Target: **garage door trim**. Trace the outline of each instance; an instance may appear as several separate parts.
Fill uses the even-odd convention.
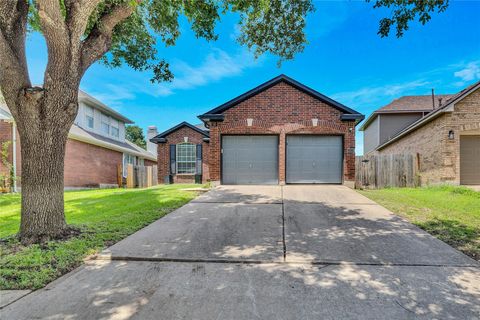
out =
[[[280,162],[280,154],[279,156],[280,148],[280,136],[279,134],[269,133],[251,133],[253,134],[245,133],[238,134],[236,133],[227,133],[223,134],[220,134],[220,184],[224,185],[224,173],[223,166],[224,162],[223,145],[223,138],[226,136],[272,136],[277,138],[277,185],[280,181],[280,174],[279,170]]]
[[[345,135],[341,134],[304,134],[306,133],[298,134],[293,133],[291,134],[286,134],[285,139],[285,149],[284,162],[285,164],[284,169],[285,183],[288,184],[301,184],[303,183],[287,182],[287,176],[288,160],[287,162],[288,154],[288,137],[291,136],[319,136],[330,137],[334,136],[337,137],[341,137],[341,152],[342,150],[341,159],[341,179],[339,183],[332,183],[330,184],[335,184],[342,185],[344,182],[344,172],[345,150]],[[307,184],[322,184],[320,183],[304,183]],[[324,184],[328,184],[330,183],[326,183]]]

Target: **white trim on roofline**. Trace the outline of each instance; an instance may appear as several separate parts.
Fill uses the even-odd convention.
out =
[[[402,131],[393,138],[384,143],[376,148],[375,150],[379,151],[394,142],[400,139],[409,133],[413,131],[427,123],[435,119],[439,116],[444,114],[453,112],[455,107],[455,103],[461,100],[473,92],[480,88],[480,81],[478,82],[459,94],[449,101],[443,106],[433,111],[426,116],[420,119],[409,126]]]
[[[71,139],[79,141],[98,146],[112,150],[130,154],[152,161],[156,162],[158,160],[154,156],[149,153],[148,154],[136,151],[103,141],[97,139],[75,134],[75,133],[70,132],[68,136]]]

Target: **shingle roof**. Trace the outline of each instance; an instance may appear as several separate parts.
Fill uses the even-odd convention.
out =
[[[363,123],[359,129],[360,131],[364,131],[375,119],[378,114],[387,113],[401,113],[424,112],[430,112],[434,110],[433,106],[432,95],[416,95],[414,96],[403,96],[394,100],[388,104],[378,109],[371,114]],[[435,110],[444,105],[457,95],[448,94],[441,95],[435,95]]]
[[[80,127],[75,124],[73,124],[69,132],[69,137],[75,139],[85,141],[94,144],[99,144],[107,148],[112,149],[116,149],[120,150],[124,152],[130,152],[139,156],[151,159],[151,160],[156,159],[156,156],[142,148],[139,147],[129,141],[120,141],[108,138],[96,133],[91,132],[87,131]]]
[[[173,127],[161,133],[150,139],[151,142],[157,143],[161,143],[165,142],[166,137],[173,132],[174,132],[184,127],[187,127],[203,135],[207,138],[209,137],[209,132],[201,129],[196,126],[192,125],[189,123],[184,121]]]
[[[394,137],[376,148],[377,151],[396,141],[400,139],[408,133],[413,131],[446,112],[448,112],[455,103],[476,90],[480,89],[480,81],[479,81],[465,88],[456,94],[451,96],[447,101],[424,117],[418,120],[400,132]]]
[[[283,74],[278,76],[258,86],[235,98],[203,114],[198,116],[198,118],[205,122],[205,121],[213,116],[217,116],[232,107],[260,93],[281,82],[284,82],[297,89],[329,105],[339,110],[344,113],[345,119],[352,120],[356,120],[360,121],[364,119],[364,115],[324,95],[313,89],[308,87],[293,79]]]
[[[379,113],[381,112],[400,111],[430,111],[434,109],[431,95],[417,95],[413,96],[404,96],[394,100],[390,103],[382,107],[375,112]],[[448,94],[444,95],[435,95],[435,108],[438,108],[440,105],[439,101],[441,98],[442,106],[445,102],[454,95]]]

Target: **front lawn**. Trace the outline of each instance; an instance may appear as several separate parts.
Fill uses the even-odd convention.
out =
[[[67,223],[77,226],[83,231],[80,235],[65,241],[54,241],[41,245],[34,245],[26,247],[21,246],[15,237],[19,227],[20,217],[20,195],[16,194],[0,195],[0,265],[0,289],[36,289],[44,286],[53,280],[79,266],[84,258],[122,239],[188,202],[196,196],[195,192],[179,190],[193,186],[183,185],[168,185],[144,189],[112,189],[71,191],[65,192],[65,208]]]
[[[463,252],[476,260],[480,260],[480,193],[463,187],[444,186],[436,187],[412,188],[396,188],[376,190],[363,190],[359,192],[406,219],[443,241]]]

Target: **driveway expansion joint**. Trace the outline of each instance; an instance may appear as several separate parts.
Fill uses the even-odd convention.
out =
[[[311,261],[293,260],[289,261],[283,260],[267,260],[221,259],[186,258],[151,257],[118,256],[97,255],[87,261],[111,261],[154,262],[167,262],[190,263],[238,264],[265,264],[288,265],[315,265],[334,266],[338,265],[361,266],[396,267],[420,267],[461,268],[475,268],[480,269],[480,265],[458,264],[420,264],[398,263],[386,263],[364,262],[341,261],[321,260]]]

